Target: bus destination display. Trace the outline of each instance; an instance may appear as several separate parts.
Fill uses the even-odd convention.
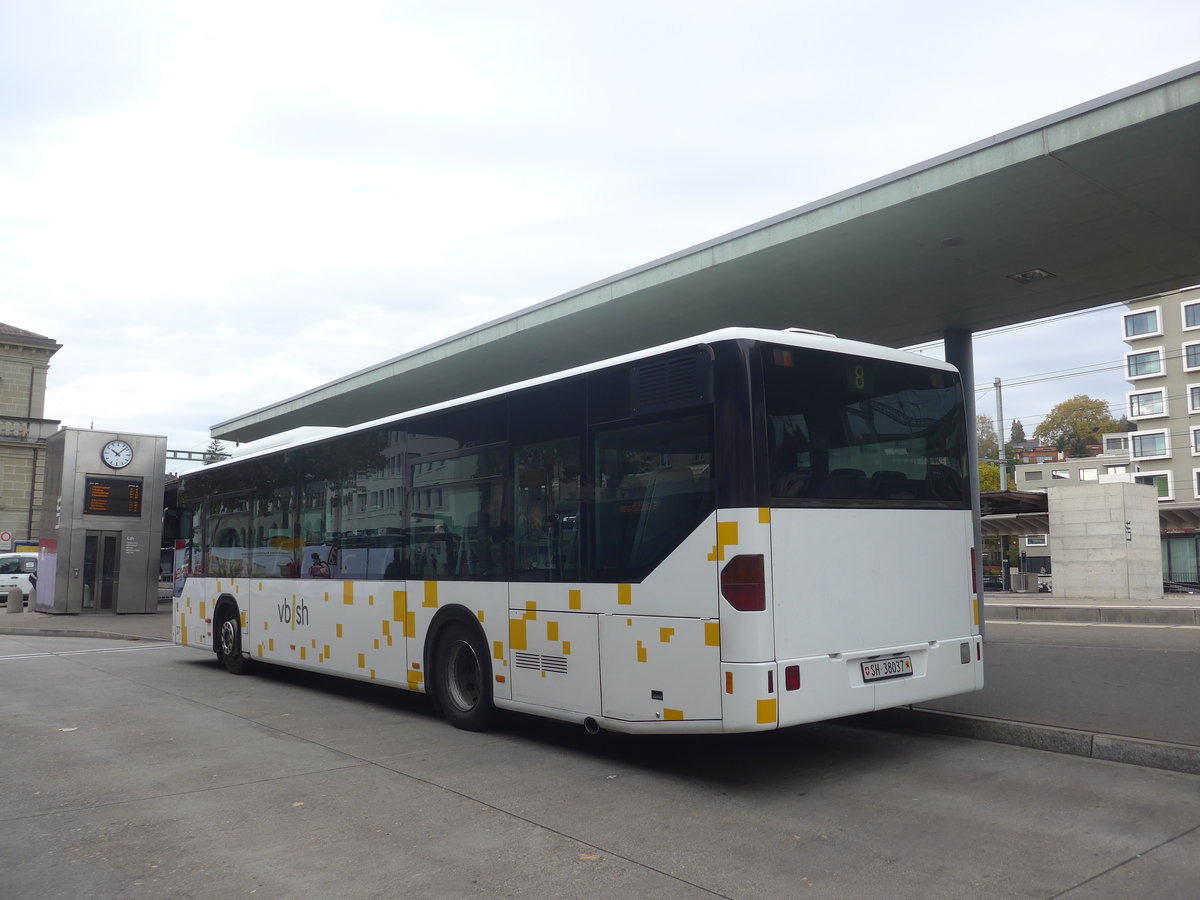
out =
[[[142,479],[118,478],[91,476],[85,476],[85,493],[84,514],[141,517],[142,490]]]

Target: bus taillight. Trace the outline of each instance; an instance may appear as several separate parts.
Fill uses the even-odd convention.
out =
[[[800,669],[798,665],[790,665],[785,668],[785,689],[788,691],[795,691],[800,689],[801,683]]]
[[[760,554],[734,556],[722,569],[720,578],[721,594],[734,609],[745,612],[766,610],[764,566],[764,557]]]

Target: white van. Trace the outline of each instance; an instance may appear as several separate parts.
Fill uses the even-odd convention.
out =
[[[38,554],[34,552],[19,552],[17,553],[0,553],[0,604],[7,605],[8,593],[14,585],[20,588],[23,598],[27,603],[33,583],[30,576],[36,576],[38,560]]]

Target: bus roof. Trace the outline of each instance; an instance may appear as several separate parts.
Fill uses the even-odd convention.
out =
[[[565,370],[383,417],[352,426],[330,429],[321,433],[254,449],[196,471],[203,472],[299,447],[315,444],[341,436],[367,430],[385,424],[536,386],[689,347],[738,340],[772,343],[842,354],[860,356],[952,372],[958,371],[947,362],[915,353],[853,340],[842,339],[830,334],[797,328],[782,330],[739,327],[728,327]]]

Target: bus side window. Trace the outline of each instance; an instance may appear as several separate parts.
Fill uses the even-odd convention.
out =
[[[711,418],[704,414],[643,423],[598,433],[596,439],[595,566],[604,576],[638,578],[647,574],[714,509]]]
[[[249,573],[249,564],[251,533],[250,498],[248,493],[211,498],[207,523],[205,574],[210,576],[243,577]]]
[[[515,449],[514,456],[516,481],[514,491],[515,515],[514,557],[516,578],[523,580],[546,581],[578,581],[580,558],[579,533],[581,456],[579,439],[565,438],[531,444]]]
[[[256,578],[299,577],[300,560],[294,532],[296,505],[295,493],[291,486],[262,490],[253,497],[253,520],[250,574]]]

